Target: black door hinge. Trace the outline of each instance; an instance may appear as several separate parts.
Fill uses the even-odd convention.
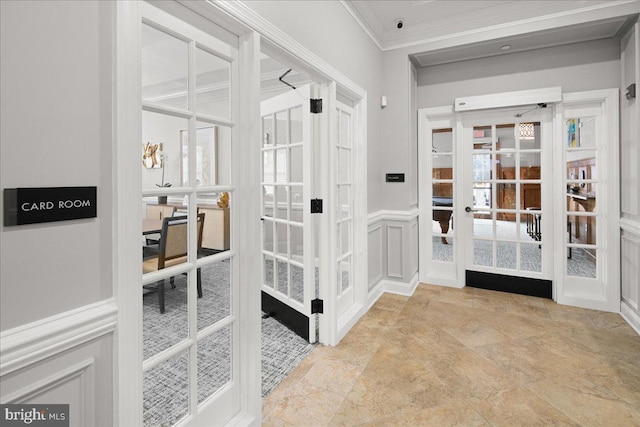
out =
[[[314,214],[319,213],[323,213],[323,200],[321,199],[311,199],[311,213]]]
[[[310,112],[314,114],[322,113],[322,99],[310,99]]]
[[[323,312],[323,300],[317,298],[311,301],[311,313],[313,314],[318,313],[322,314]]]

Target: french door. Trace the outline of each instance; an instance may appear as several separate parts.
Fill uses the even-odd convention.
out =
[[[553,137],[552,117],[550,112],[523,107],[519,109],[484,113],[467,113],[462,120],[463,185],[462,194],[464,210],[462,223],[464,240],[465,276],[467,285],[551,298],[552,294],[551,281],[547,279],[552,277],[550,258],[553,247],[551,212],[551,167],[550,150],[544,150]]]
[[[262,310],[267,315],[273,316],[310,342],[316,342],[316,317],[311,314],[311,302],[316,296],[317,273],[315,266],[314,227],[310,210],[312,169],[310,93],[310,86],[307,85],[261,102],[262,130],[262,229],[263,233],[262,264]]]

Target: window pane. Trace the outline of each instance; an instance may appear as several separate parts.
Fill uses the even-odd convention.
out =
[[[186,142],[187,138],[188,120],[157,113],[142,111],[142,144],[141,148],[142,168],[142,190],[156,189],[160,187],[180,186],[182,182],[181,169],[181,139]]]
[[[287,182],[287,165],[288,151],[285,147],[284,149],[280,149],[276,150],[276,182]]]
[[[217,195],[217,201],[210,202],[210,199],[207,194],[200,194],[198,200],[198,206],[197,210],[199,215],[203,215],[204,222],[202,231],[201,248],[199,255],[200,257],[207,256],[230,249],[232,239],[231,233],[232,193],[224,192]]]
[[[568,276],[572,276],[588,278],[597,278],[597,255],[599,251],[595,249],[570,248],[567,261],[567,270],[566,272]]]
[[[274,217],[274,186],[263,186],[264,213],[263,215],[267,217]]]
[[[453,262],[454,244],[454,239],[450,237],[444,237],[434,236],[432,240],[432,249],[433,251],[432,258],[436,261]]]
[[[275,186],[276,204],[276,218],[283,219],[288,219],[288,199],[287,201],[288,193],[288,188],[285,186]]]
[[[216,135],[217,147],[216,160],[218,185],[232,185],[232,144],[231,129],[223,126],[218,126],[216,129]]]
[[[142,23],[141,36],[141,73],[142,95],[143,101],[151,102],[175,108],[187,109],[188,105],[187,94],[188,68],[188,47],[187,43],[148,25]]]
[[[277,290],[285,295],[289,295],[288,286],[288,268],[289,264],[285,262],[279,261],[281,260],[276,260],[277,272],[276,271],[277,279]]]
[[[565,123],[565,131],[566,139],[565,146],[568,148],[596,148],[596,122],[595,117],[582,117],[580,118],[569,118]]]
[[[497,250],[496,259],[498,268],[511,269],[517,269],[517,250],[516,243],[509,242],[505,242],[497,241]]]
[[[449,153],[453,152],[453,134],[452,129],[434,129],[432,132],[432,145],[431,150],[432,154],[439,153]]]
[[[473,233],[474,237],[491,238],[496,237],[494,236],[493,223],[490,213],[474,213],[473,226]]]
[[[520,178],[524,180],[534,180],[541,179],[541,153],[526,152],[522,152],[519,154],[520,168]]]
[[[472,177],[474,181],[486,181],[492,178],[492,154],[474,154],[473,156]]]
[[[264,237],[263,246],[264,250],[270,252],[274,252],[274,246],[273,231],[274,225],[272,221],[266,217],[263,221],[263,233]]]
[[[263,182],[268,183],[274,183],[274,154],[273,150],[268,150],[263,152]]]
[[[276,253],[284,257],[288,257],[288,240],[287,225],[280,223],[276,223],[276,234],[277,238]]]
[[[518,226],[516,220],[516,212],[497,212],[496,231],[496,236],[498,239],[511,240],[516,240],[518,233]]]
[[[473,150],[485,150],[489,151],[493,149],[492,142],[492,130],[491,126],[477,126],[473,128]]]
[[[515,150],[515,124],[504,124],[502,125],[496,125],[496,132],[498,139],[497,145],[497,149],[502,150]]]
[[[304,269],[300,267],[293,264],[289,264],[291,279],[291,298],[299,302],[304,302]]]
[[[262,118],[263,146],[272,145],[274,144],[275,139],[273,125],[273,115],[269,115]]]
[[[231,270],[232,260],[228,259],[210,264],[201,268],[201,280],[202,296],[198,298],[197,305],[198,330],[208,327],[230,315],[231,311],[231,293],[232,275]]]
[[[183,351],[174,357],[144,372],[143,381],[143,410],[144,426],[173,425],[187,414],[188,410],[188,351]]]
[[[303,262],[304,248],[304,231],[303,227],[291,225],[290,227],[291,243],[290,241],[291,249],[291,258],[296,261],[301,263]]]
[[[230,63],[202,49],[196,48],[196,112],[203,114],[210,115],[225,119],[230,119]]]
[[[493,250],[492,241],[480,240],[474,240],[474,264],[482,266],[493,266]]]
[[[542,272],[542,256],[541,258],[542,250],[541,245],[536,244],[532,244],[520,243],[520,269],[522,270],[534,272]]]
[[[275,114],[275,139],[276,145],[286,145],[288,142],[288,111],[282,111]]]
[[[520,189],[520,199],[521,207],[526,209],[530,207],[535,208],[541,207],[541,184],[528,184],[524,183],[519,185]]]
[[[274,258],[268,255],[264,255],[264,284],[270,288],[274,288]]]
[[[344,292],[351,286],[351,273],[350,275],[351,269],[351,256],[344,258],[340,264],[340,275],[341,291]]]
[[[567,222],[571,232],[570,237],[570,242],[583,244],[596,245],[597,243],[596,223],[597,219],[593,216],[569,215],[567,217]]]
[[[517,189],[520,184],[509,182],[507,183],[498,181],[496,185],[497,191],[497,209],[516,209],[516,197]]]
[[[198,341],[197,348],[198,355],[197,359],[198,385],[198,403],[201,403],[225,385],[231,381],[232,357],[232,326],[228,325],[202,340]]]
[[[303,182],[303,146],[295,146],[290,148],[290,182]]]
[[[518,128],[519,135],[520,141],[519,140],[521,150],[528,150],[539,149],[541,148],[540,127],[540,122],[535,122],[533,123],[521,123],[522,129]],[[533,131],[533,138],[531,134],[532,129]],[[532,124],[533,129],[531,127]]]
[[[217,184],[217,134],[218,127],[198,122],[197,126],[196,151],[196,186],[210,186]],[[182,130],[180,133],[181,148],[180,161],[181,175],[182,177],[181,184],[185,186],[189,185],[189,169],[188,130]]]
[[[453,179],[453,155],[432,155],[432,179]]]
[[[303,195],[303,186],[289,186],[290,194],[290,221],[300,223],[304,222],[303,214],[304,216]]]

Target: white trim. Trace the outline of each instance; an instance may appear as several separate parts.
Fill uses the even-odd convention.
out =
[[[384,284],[382,280],[380,280],[369,292],[367,300],[367,311],[373,307],[378,300],[384,293]]]
[[[95,361],[93,357],[60,371],[44,379],[40,380],[2,398],[2,404],[13,403],[20,403],[28,401],[76,377],[83,376],[87,369],[91,367]]]
[[[353,18],[366,34],[381,51],[389,50],[383,47],[381,43],[374,30],[368,26],[366,21],[360,14],[357,9],[352,6],[352,0],[339,0],[342,5]]]
[[[367,219],[369,227],[379,222],[386,221],[396,221],[409,222],[415,219],[419,216],[419,208],[415,208],[407,211],[393,210],[379,210],[375,212],[369,214]]]
[[[361,304],[356,303],[351,306],[346,312],[337,319],[337,330],[336,343],[340,342],[341,340],[358,321],[363,315],[366,312]]]
[[[418,274],[417,272],[409,283],[405,282],[386,280],[381,281],[384,291],[388,293],[408,296],[412,296],[419,283]]]
[[[640,223],[625,218],[621,218],[619,222],[620,226],[621,229],[640,236]]]
[[[95,339],[114,332],[116,327],[117,307],[113,299],[103,301],[85,306],[15,328],[0,333],[0,339],[2,343],[0,350],[0,376],[4,376],[12,372],[86,343]]]
[[[622,302],[621,307],[620,314],[629,325],[640,335],[640,316],[635,312],[624,302]]]
[[[403,249],[405,244],[404,239],[404,226],[400,225],[387,225],[386,229],[387,233],[386,239],[387,243],[387,276],[401,279],[404,278],[405,263],[404,262],[404,251]],[[399,255],[401,265],[399,272],[391,272],[390,263],[389,249],[390,231],[391,229],[399,230],[400,234],[400,242]]]

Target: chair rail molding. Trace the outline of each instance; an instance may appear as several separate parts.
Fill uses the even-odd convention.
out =
[[[88,342],[95,339],[114,332],[117,324],[117,306],[113,298],[111,298],[30,323],[0,333],[0,340],[2,344],[0,351],[0,377]]]

